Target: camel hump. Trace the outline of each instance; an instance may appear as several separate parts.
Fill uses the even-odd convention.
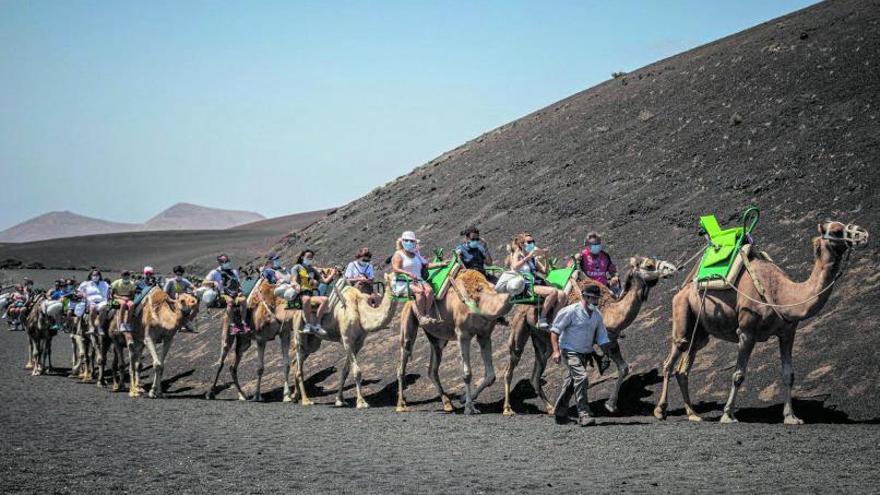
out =
[[[481,294],[485,291],[494,291],[494,287],[489,283],[483,274],[476,270],[470,269],[463,269],[457,275],[455,279],[460,282],[469,298],[478,301]]]
[[[601,293],[600,300],[597,306],[601,309],[608,303],[616,299],[612,290],[603,284],[587,277],[585,277],[577,282],[576,289],[569,292],[568,302],[571,304],[581,301],[580,292],[588,286],[594,286],[598,287]]]

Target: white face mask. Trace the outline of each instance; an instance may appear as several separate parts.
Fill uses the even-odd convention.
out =
[[[221,264],[221,268],[226,269],[231,269],[232,267],[232,266],[231,262],[225,262]]]
[[[94,276],[92,276],[91,279],[94,282],[98,282],[100,281],[100,277],[96,275]]]
[[[596,310],[597,309],[596,305],[592,303],[588,303],[588,308],[592,311]]]

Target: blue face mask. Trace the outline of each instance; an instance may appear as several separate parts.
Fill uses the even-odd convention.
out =
[[[472,249],[475,249],[479,247],[480,246],[480,242],[477,240],[471,240],[469,241],[468,242],[468,247]]]
[[[600,253],[602,250],[602,245],[600,244],[591,244],[590,247],[590,252],[595,255]]]
[[[282,267],[282,263],[281,260],[273,260],[273,267],[276,268],[280,268]]]
[[[408,251],[412,251],[415,249],[416,245],[415,241],[406,240],[402,242],[402,244],[403,248]]]
[[[313,260],[309,258],[304,258],[302,262],[303,266],[310,266],[313,264]]]
[[[221,264],[221,268],[223,269],[227,269],[227,270],[232,268],[232,263],[230,262],[225,262]]]
[[[532,252],[535,248],[535,244],[534,242],[530,242],[525,244],[525,251],[528,253]]]

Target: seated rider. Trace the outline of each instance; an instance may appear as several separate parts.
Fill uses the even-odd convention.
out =
[[[247,303],[246,298],[242,297],[239,305],[234,305],[235,301],[242,293],[241,280],[237,271],[232,266],[231,261],[227,255],[222,254],[217,257],[218,266],[209,272],[205,278],[204,283],[214,287],[218,294],[226,303],[227,318],[230,324],[230,334],[235,335],[242,333],[249,333],[251,330],[246,320],[247,316]]]
[[[43,303],[43,311],[49,318],[52,323],[51,330],[56,332],[64,327],[62,324],[66,314],[65,310],[67,305],[66,299],[70,296],[65,285],[66,281],[63,279],[59,279],[54,282],[53,290],[47,291],[47,299]]]
[[[137,290],[139,297],[143,298],[151,288],[159,285],[159,281],[152,266],[145,266],[143,270],[143,278],[137,281]]]
[[[537,248],[533,236],[528,233],[523,232],[513,238],[508,248],[511,254],[508,258],[509,269],[522,273],[527,281],[525,294],[534,290],[535,294],[544,299],[541,311],[538,317],[537,327],[547,331],[550,327],[548,320],[550,313],[558,311],[568,301],[564,292],[546,284],[543,279],[548,271],[548,266],[542,259],[546,254],[546,250]],[[534,286],[530,285],[533,278]]]
[[[110,299],[119,304],[119,308],[116,320],[117,326],[121,332],[129,332],[132,330],[131,325],[131,315],[134,303],[134,299],[138,290],[137,285],[131,280],[131,272],[127,270],[121,273],[121,277],[110,284]]]
[[[470,226],[460,234],[464,237],[464,241],[455,248],[454,252],[465,268],[472,269],[480,272],[489,280],[493,283],[497,281],[494,277],[490,277],[486,271],[485,266],[493,263],[487,247],[481,239],[480,232],[475,226]]]
[[[608,253],[604,251],[601,238],[597,232],[589,232],[585,240],[585,249],[576,256],[581,271],[591,279],[609,288],[618,296],[620,288],[617,269]]]
[[[101,324],[108,308],[110,293],[110,285],[104,280],[100,270],[94,269],[90,272],[89,279],[79,286],[78,291],[83,300],[86,305],[86,309],[89,316],[89,328],[87,335],[93,334],[96,327],[99,335],[105,335]]]
[[[397,296],[412,296],[415,300],[414,309],[420,326],[435,323],[440,320],[429,316],[430,309],[434,302],[433,288],[425,279],[426,270],[443,264],[430,264],[421,254],[418,247],[419,242],[413,231],[405,231],[397,241],[396,246],[397,250],[392,257],[391,264],[393,273],[407,276],[410,280],[397,278],[392,287],[393,294]]]
[[[291,283],[296,291],[304,314],[305,324],[302,333],[322,336],[326,336],[326,331],[319,325],[326,311],[328,297],[319,295],[317,290],[320,283],[330,283],[336,277],[336,269],[325,275],[321,275],[314,265],[314,250],[306,249],[301,252],[297,258],[296,263],[291,269]],[[312,308],[313,304],[317,305],[317,311]]]
[[[163,290],[171,300],[177,300],[178,295],[183,294],[193,294],[195,289],[192,283],[184,277],[185,270],[181,265],[177,265],[172,270],[173,276],[166,281],[164,285]],[[193,320],[188,317],[181,331],[195,333],[193,326]]]
[[[22,317],[27,302],[24,284],[16,284],[13,291],[9,294],[9,304],[5,315],[9,325],[9,330],[12,331],[23,330]]]
[[[279,255],[270,255],[260,273],[261,277],[271,284],[276,285],[288,281],[290,277],[289,273],[290,272],[283,268],[282,262]]]
[[[356,253],[355,259],[348,264],[344,272],[344,277],[348,283],[363,293],[369,295],[369,304],[376,305],[378,301],[378,294],[375,293],[374,286],[374,281],[375,275],[374,268],[371,263],[372,257],[371,253],[367,247],[360,247]]]

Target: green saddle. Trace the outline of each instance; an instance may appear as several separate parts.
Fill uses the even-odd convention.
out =
[[[252,291],[260,279],[258,278],[248,278],[241,281],[241,292],[245,297],[249,296]]]
[[[577,264],[572,262],[572,266],[566,267],[555,268],[555,259],[550,264],[550,269],[545,280],[548,285],[560,290],[565,290],[568,283],[577,268]],[[528,284],[528,291],[520,296],[511,299],[512,304],[537,305],[542,304],[543,300],[534,290],[535,285],[533,275],[526,273],[520,274],[525,278]]]
[[[439,293],[452,271],[460,262],[457,257],[454,257],[443,266],[428,269],[428,275],[427,282],[431,285],[435,295]],[[395,281],[404,281],[407,285],[407,292],[408,296],[394,296],[394,299],[400,301],[406,301],[414,298],[409,288],[409,283],[412,283],[412,278],[406,275],[400,274],[395,275]],[[443,248],[439,248],[434,251],[435,256],[431,263],[439,263],[443,262],[442,258],[443,252]]]
[[[732,265],[746,238],[746,234],[752,233],[758,222],[760,213],[758,208],[753,205],[746,209],[741,218],[741,226],[732,228],[722,229],[714,215],[700,216],[700,225],[708,237],[709,245],[704,252],[697,272],[696,281],[703,281],[713,279],[726,278]]]

